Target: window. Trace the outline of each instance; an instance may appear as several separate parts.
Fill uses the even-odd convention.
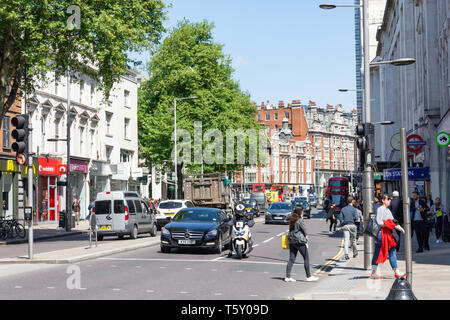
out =
[[[270,121],[270,114],[266,114],[266,118],[265,116],[266,121]]]
[[[285,112],[285,118],[289,119],[289,112]]]
[[[106,134],[111,136],[112,135],[111,132],[111,126],[112,114],[108,113],[106,113]]]
[[[274,120],[278,120],[278,113],[275,113],[274,116]]]
[[[2,133],[3,135],[3,148],[5,148],[9,149],[10,147],[10,117],[5,116],[3,119]]]
[[[85,128],[83,127],[79,127],[80,139],[80,154],[84,154],[84,149],[83,151],[84,145],[84,132]]]
[[[93,106],[94,106],[95,98],[95,84],[93,83],[91,83],[90,92],[90,105]]]
[[[114,213],[118,214],[125,213],[124,206],[124,201],[122,200],[114,200]],[[96,209],[95,214],[97,214],[97,210]]]
[[[139,200],[134,200],[134,203],[136,208],[136,212],[141,213],[142,211],[142,206]]]
[[[79,100],[80,104],[82,102],[85,88],[85,84],[83,80],[81,80],[80,83],[80,93]]]
[[[136,210],[134,205],[133,200],[129,199],[126,199],[127,204],[129,211],[130,214],[136,213]]]
[[[258,112],[257,118],[259,122],[260,119],[260,114]]]
[[[120,157],[120,162],[122,163],[131,162],[132,154],[132,152],[124,150],[121,150]]]
[[[57,118],[54,123],[55,125],[55,138],[59,138],[59,129],[61,118]],[[59,142],[57,141],[54,142],[55,148],[55,152],[58,152],[59,147],[58,149]]]
[[[91,129],[90,132],[90,149],[91,157],[94,158],[95,156],[95,130]]]
[[[46,150],[45,148],[46,142],[46,138],[45,136],[46,132],[45,123],[46,119],[45,117],[41,117],[41,146],[42,150]]]
[[[130,137],[129,127],[130,123],[130,119],[126,118],[124,118],[124,137],[125,139],[129,139]]]
[[[266,128],[266,133],[269,134],[270,134],[270,126],[269,124]]]
[[[124,106],[129,108],[130,107],[129,104],[129,96],[130,92],[128,90],[124,90]]]
[[[113,148],[111,147],[106,146],[106,157],[107,161],[111,161],[111,156]]]

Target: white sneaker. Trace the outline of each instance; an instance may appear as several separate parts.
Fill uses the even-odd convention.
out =
[[[296,280],[292,278],[285,278],[284,281],[287,282],[296,282]]]
[[[436,243],[441,243],[441,240],[439,238],[437,241],[436,239]]]
[[[306,281],[311,282],[317,281],[319,278],[314,276],[312,276],[308,278],[307,277]]]

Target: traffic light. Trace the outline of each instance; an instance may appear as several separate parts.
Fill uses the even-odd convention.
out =
[[[29,133],[28,124],[28,114],[23,114],[15,117],[11,119],[11,124],[16,128],[11,132],[12,138],[16,140],[12,145],[12,149],[16,152],[16,159],[17,163],[21,165],[25,165],[28,160],[28,137]]]
[[[363,124],[358,124],[356,128],[356,133],[359,137],[357,139],[357,147],[362,150],[365,151],[370,150],[374,150],[374,125],[370,123],[361,123]]]

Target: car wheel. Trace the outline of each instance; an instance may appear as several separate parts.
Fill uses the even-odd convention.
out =
[[[156,223],[153,223],[152,227],[150,231],[150,235],[153,237],[156,236],[157,232],[157,228]]]
[[[138,229],[136,225],[134,225],[133,230],[130,236],[132,239],[137,239],[138,235]]]
[[[215,253],[221,254],[223,248],[223,244],[222,235],[219,235],[219,240],[218,245],[215,249],[215,251],[214,249]]]
[[[164,253],[169,253],[170,251],[170,247],[161,246],[161,252]]]

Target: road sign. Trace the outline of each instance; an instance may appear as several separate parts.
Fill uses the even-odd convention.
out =
[[[436,136],[436,142],[438,146],[443,147],[448,146],[450,143],[450,134],[449,134],[445,132],[439,132]]]
[[[416,155],[418,155],[423,148],[424,144],[416,144],[416,142],[424,142],[424,141],[422,137],[416,134],[411,134],[413,135],[409,135],[406,140],[407,144],[407,150]]]
[[[400,133],[399,133],[392,135],[391,139],[390,144],[391,142],[391,147],[395,150],[400,151],[401,148],[400,143]]]
[[[16,160],[17,164],[22,165],[24,165],[26,162],[26,155],[23,153],[19,153],[18,155],[17,153]]]

